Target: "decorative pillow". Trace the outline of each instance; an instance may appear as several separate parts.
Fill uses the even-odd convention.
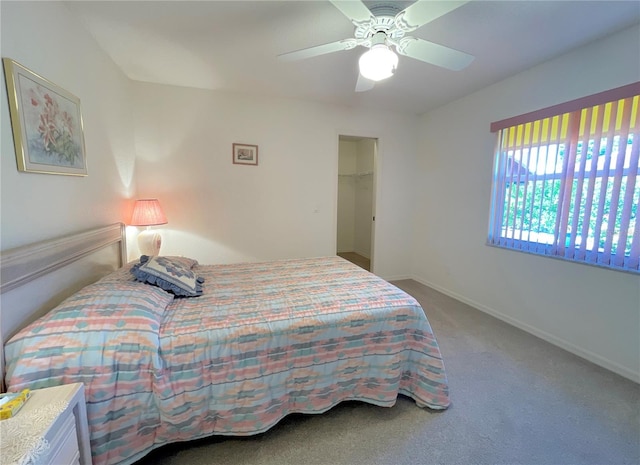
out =
[[[199,264],[197,260],[191,258],[180,256],[163,256],[164,259],[168,260],[175,265],[179,265],[183,267],[191,270],[194,266]]]
[[[133,266],[130,270],[135,276],[138,281],[145,282],[159,287],[178,296],[197,296],[202,294],[202,286],[204,279],[200,277],[189,268],[183,265],[180,260],[175,260],[175,257],[149,256],[144,255],[140,257],[140,263]]]

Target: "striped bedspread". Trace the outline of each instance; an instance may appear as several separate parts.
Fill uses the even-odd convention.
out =
[[[399,393],[412,397],[421,408],[444,409],[449,405],[447,381],[439,348],[423,311],[415,299],[385,281],[336,256],[273,262],[193,267],[205,280],[201,297],[164,299],[153,286],[135,282],[125,268],[89,287],[89,293],[100,293],[100,306],[78,300],[65,304],[16,335],[6,346],[7,380],[10,391],[73,382],[85,382],[94,464],[130,464],[162,444],[213,435],[249,435],[266,431],[289,413],[321,413],[346,400],[358,400],[382,406],[393,406]],[[126,300],[118,296],[136,285],[145,296],[129,293]]]

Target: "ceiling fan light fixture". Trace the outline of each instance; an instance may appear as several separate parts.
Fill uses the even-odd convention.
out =
[[[397,68],[398,60],[398,56],[385,44],[375,44],[359,58],[359,69],[362,76],[373,81],[378,81],[386,79],[392,76]]]

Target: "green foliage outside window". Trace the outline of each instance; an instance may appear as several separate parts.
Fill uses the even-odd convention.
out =
[[[515,238],[549,244],[553,242],[553,238],[558,220],[558,207],[561,203],[562,174],[538,177],[532,172],[527,182],[520,176],[521,182],[507,185],[507,193],[505,197],[502,226],[504,231],[516,231]],[[575,227],[576,244],[580,244],[583,226],[585,221],[589,222],[587,234],[587,250],[592,250],[595,244],[598,209],[601,201],[603,210],[597,249],[602,250],[604,247],[610,222],[613,221],[612,254],[617,250],[618,237],[621,232],[622,212],[628,184],[628,176],[623,176],[619,195],[615,204],[618,207],[612,210],[614,183],[612,171],[609,177],[603,177],[601,171],[594,179],[592,208],[587,219],[586,214],[586,207],[591,180],[586,176],[579,191],[579,180],[573,179],[571,190],[571,200],[569,206],[569,219],[573,218],[575,208],[579,208],[578,221]],[[633,236],[633,229],[640,199],[640,185],[636,184],[634,189],[630,224],[625,247],[625,255],[630,253]],[[587,150],[587,160],[593,160],[593,141],[589,142]],[[517,231],[531,231],[531,237],[519,237]],[[564,157],[564,146],[559,149],[559,158]],[[606,181],[606,188],[603,193],[602,183]],[[603,146],[599,155],[605,155]],[[632,139],[628,140],[628,147],[631,147]],[[572,232],[570,223],[567,232]],[[612,213],[616,214],[614,218],[610,217]],[[578,154],[582,151],[579,145]],[[580,204],[576,205],[579,196]],[[567,239],[566,246],[570,245]]]

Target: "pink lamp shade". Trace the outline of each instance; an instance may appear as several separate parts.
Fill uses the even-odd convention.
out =
[[[140,200],[136,200],[131,220],[131,226],[149,226],[167,224],[168,222],[165,214],[158,200],[156,199],[142,199]]]
[[[131,220],[131,226],[147,226],[146,230],[141,232],[138,236],[138,246],[141,254],[151,256],[155,256],[159,255],[162,240],[159,232],[149,230],[150,226],[160,225],[168,223],[167,219],[157,199],[143,199],[136,200]]]

